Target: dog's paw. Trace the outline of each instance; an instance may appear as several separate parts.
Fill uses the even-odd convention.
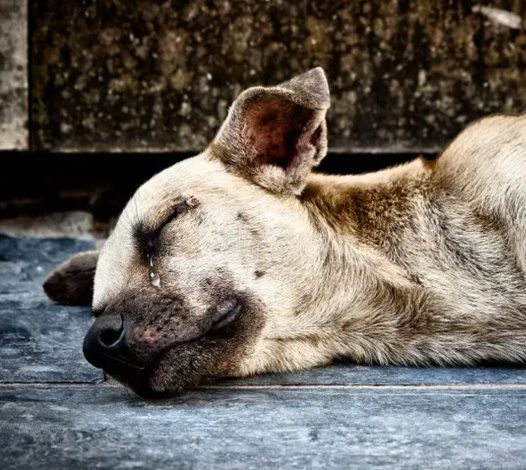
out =
[[[61,264],[48,275],[43,284],[43,288],[47,296],[55,302],[66,305],[90,305],[92,300],[94,276],[99,253],[98,251],[89,251],[76,254]]]

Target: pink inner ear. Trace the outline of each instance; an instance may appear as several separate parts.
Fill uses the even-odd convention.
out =
[[[247,127],[249,131],[249,138],[256,150],[256,157],[260,163],[270,164],[286,168],[293,164],[295,159],[304,143],[309,143],[310,137],[304,134],[313,115],[313,111],[277,97],[272,97],[264,100],[250,110],[247,117]]]

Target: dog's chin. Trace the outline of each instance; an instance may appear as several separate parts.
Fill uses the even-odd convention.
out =
[[[183,392],[190,389],[195,388],[200,384],[200,380],[191,381],[187,381],[177,384],[171,383],[167,385],[160,383],[160,384],[153,378],[155,384],[151,384],[152,376],[145,375],[140,377],[125,377],[112,374],[108,374],[113,378],[143,399],[161,399],[174,397]]]
[[[218,359],[223,341],[206,340],[180,344],[174,346],[162,352],[152,363],[140,370],[121,367],[111,370],[104,370],[107,374],[140,396],[147,399],[172,397],[184,391],[195,388],[205,381],[209,382],[219,375],[228,373]]]

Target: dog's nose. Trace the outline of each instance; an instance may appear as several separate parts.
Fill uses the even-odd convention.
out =
[[[99,317],[93,324],[86,335],[83,346],[84,357],[94,366],[100,368],[107,370],[112,370],[123,367],[142,369],[132,358],[126,343],[126,328],[122,316],[117,314],[112,314]]]

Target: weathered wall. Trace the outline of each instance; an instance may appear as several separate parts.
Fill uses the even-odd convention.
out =
[[[27,115],[28,117],[27,102],[27,7],[25,0],[0,0],[0,150],[11,149],[23,150],[27,148],[28,144]]]
[[[63,150],[124,150],[147,149],[185,151],[199,150],[206,145],[225,116],[229,103],[245,86],[278,82],[318,64],[325,68],[330,78],[334,102],[329,117],[330,143],[332,150],[393,152],[438,149],[471,119],[495,112],[523,111],[526,107],[526,6],[523,0],[496,0],[489,2],[455,1],[419,0],[309,1],[305,0],[260,2],[247,0],[141,1],[109,0],[64,2],[59,0],[33,2],[33,117],[35,128],[33,143],[36,148]]]

